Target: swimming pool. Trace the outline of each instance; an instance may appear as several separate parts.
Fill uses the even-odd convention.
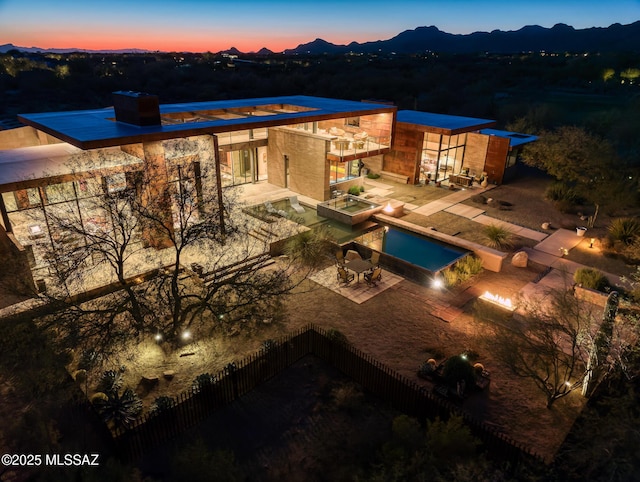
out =
[[[422,236],[388,227],[385,227],[382,239],[382,252],[426,269],[432,272],[437,272],[449,266],[469,253],[454,247],[429,240]]]

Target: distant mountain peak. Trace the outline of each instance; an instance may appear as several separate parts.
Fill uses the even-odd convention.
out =
[[[337,45],[320,38],[291,49],[284,50],[284,54],[328,54],[337,55],[349,53],[384,53],[413,54],[427,51],[447,53],[474,53],[478,52],[511,53],[545,51],[565,52],[640,51],[640,20],[628,25],[616,23],[605,28],[597,27],[578,29],[560,22],[549,29],[538,25],[527,25],[515,31],[494,30],[490,32],[476,32],[469,34],[453,34],[442,31],[435,26],[420,26],[412,30],[406,30],[387,40],[379,40],[361,43],[351,42],[347,45]],[[147,53],[151,51],[138,49],[104,50],[70,49],[44,49],[36,47],[20,47],[9,43],[0,46],[0,53],[16,50],[27,52],[62,53],[75,52],[102,53]],[[236,55],[243,54],[236,47],[218,53]],[[257,54],[266,55],[274,54],[270,49],[262,48]]]

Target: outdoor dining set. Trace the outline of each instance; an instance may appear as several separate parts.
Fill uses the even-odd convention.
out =
[[[362,274],[365,281],[369,286],[375,286],[382,280],[382,270],[379,264],[379,253],[373,252],[371,259],[363,259],[357,251],[349,249],[345,255],[341,249],[336,254],[337,278],[338,282],[343,284],[348,285],[357,277],[357,283],[360,283],[360,275]]]

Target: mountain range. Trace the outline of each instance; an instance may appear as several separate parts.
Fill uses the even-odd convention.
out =
[[[546,52],[614,52],[627,51],[640,52],[640,20],[630,24],[624,25],[618,23],[605,27],[595,27],[583,29],[576,29],[565,24],[557,24],[550,28],[541,27],[536,25],[523,27],[515,31],[476,32],[469,34],[454,34],[443,32],[434,26],[424,27],[404,31],[393,38],[362,43],[353,42],[347,45],[338,45],[319,39],[283,51],[287,55],[303,54],[308,55],[358,53],[368,54],[379,53],[415,54],[429,52],[454,53],[475,53],[488,52],[493,53]],[[69,49],[44,49],[36,47],[21,47],[10,44],[0,45],[0,54],[13,49],[26,52],[44,52],[57,53],[78,52],[101,53],[148,53],[152,51],[137,49],[103,50]],[[234,48],[219,53],[239,55],[244,53]],[[274,53],[264,47],[257,54],[262,55],[270,55]]]

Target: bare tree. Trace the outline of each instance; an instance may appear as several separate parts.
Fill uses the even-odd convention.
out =
[[[551,408],[555,401],[566,396],[582,385],[586,363],[592,343],[590,332],[594,323],[594,311],[592,307],[575,297],[571,289],[558,289],[549,292],[542,301],[524,303],[516,318],[511,318],[502,323],[495,323],[496,318],[486,306],[480,305],[477,314],[477,318],[486,322],[488,333],[484,341],[490,348],[499,361],[505,364],[513,374],[532,380],[539,389],[545,395],[547,408]]]
[[[224,189],[219,193],[214,170],[208,170],[197,161],[192,164],[177,166],[169,173],[170,182],[166,183],[160,197],[164,199],[172,214],[168,216],[156,203],[139,202],[135,207],[136,213],[152,231],[165,240],[171,255],[171,261],[157,278],[157,291],[166,315],[159,324],[159,329],[166,340],[178,340],[181,334],[203,321],[206,328],[222,321],[226,323],[258,316],[266,318],[281,305],[281,297],[290,292],[317,266],[317,260],[328,251],[325,231],[315,231],[299,234],[297,240],[305,238],[306,242],[293,243],[287,251],[289,256],[275,262],[270,253],[270,243],[249,236],[251,223],[258,221],[245,213],[245,205],[239,200],[237,189]],[[282,221],[274,223],[277,228],[273,241],[295,235],[299,229],[296,224]],[[184,276],[185,270],[198,272],[198,278]],[[152,179],[146,179],[145,183],[157,183]]]
[[[186,330],[207,330],[220,324],[253,318],[268,319],[281,303],[281,297],[295,288],[317,265],[309,257],[325,255],[319,249],[327,244],[313,242],[321,235],[315,232],[307,240],[305,251],[290,250],[291,256],[276,260],[271,255],[271,242],[286,238],[300,231],[297,225],[282,219],[274,224],[276,233],[266,242],[249,236],[250,225],[258,220],[243,213],[244,207],[233,189],[219,190],[215,172],[209,173],[199,165],[200,154],[188,142],[179,149],[181,163],[169,160],[167,173],[145,172],[118,173],[116,181],[106,176],[89,182],[81,176],[82,182],[95,187],[95,192],[79,197],[77,191],[70,200],[43,209],[51,237],[46,253],[55,282],[44,296],[60,311],[44,321],[44,326],[52,328],[63,345],[106,354],[140,337],[160,334],[165,341],[176,347]],[[306,265],[299,262],[302,257],[308,261]]]

